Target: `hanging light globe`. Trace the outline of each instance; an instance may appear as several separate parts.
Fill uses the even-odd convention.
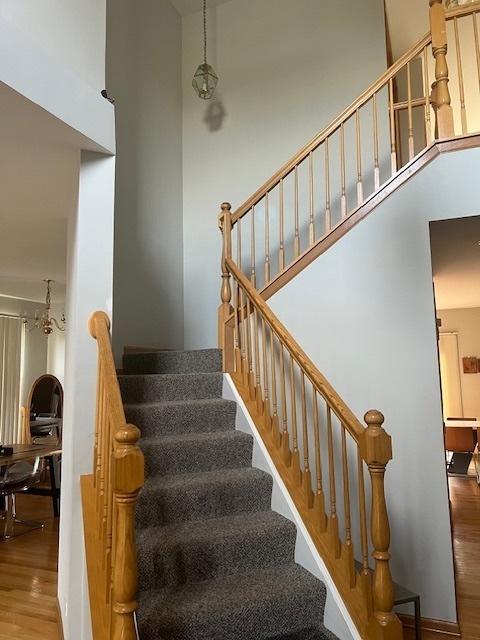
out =
[[[203,29],[204,59],[203,63],[199,65],[195,73],[192,81],[192,85],[199,98],[206,100],[212,99],[218,82],[218,77],[212,66],[207,63],[207,23],[206,0],[203,0]]]
[[[205,62],[206,63],[199,65],[194,75],[192,82],[193,87],[200,98],[206,100],[211,99],[213,95],[218,82],[218,78],[212,66]]]

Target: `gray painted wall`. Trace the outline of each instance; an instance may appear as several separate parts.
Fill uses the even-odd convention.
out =
[[[393,574],[395,580],[421,594],[423,616],[446,620],[456,620],[452,551],[444,452],[429,233],[429,221],[480,214],[480,186],[478,180],[480,150],[475,149],[441,156],[403,186],[372,213],[270,300],[271,307],[354,411],[359,418],[370,408],[379,408],[386,415],[386,427],[393,439],[394,460],[388,467],[386,484],[392,531]]]
[[[107,87],[109,94],[115,98],[117,146],[115,222],[114,322],[113,337],[117,359],[125,345],[159,346],[169,348],[181,348],[183,344],[182,180],[181,18],[168,0],[109,0],[107,4]]]
[[[185,347],[204,347],[216,344],[216,308],[219,303],[220,277],[220,239],[216,224],[220,202],[228,199],[236,208],[249,196],[291,156],[366,88],[386,67],[384,9],[382,0],[365,0],[361,3],[350,0],[322,3],[317,0],[232,0],[209,10],[209,58],[220,77],[216,100],[205,103],[197,98],[191,86],[192,75],[202,56],[202,27],[201,12],[186,16],[183,21],[183,127],[185,339]]]

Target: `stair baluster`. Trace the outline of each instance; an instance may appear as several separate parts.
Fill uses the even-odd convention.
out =
[[[449,80],[446,56],[448,48],[447,41],[446,22],[444,5],[442,0],[430,0],[430,20],[433,56],[435,60],[435,80],[432,85],[433,99],[435,107],[436,119],[436,130],[438,138],[450,138],[454,136],[454,130],[453,113],[451,105],[451,99],[448,86]]]

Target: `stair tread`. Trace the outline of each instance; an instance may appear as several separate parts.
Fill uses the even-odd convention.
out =
[[[145,456],[147,470],[149,476],[159,475],[164,477],[170,475],[212,471],[218,469],[238,468],[251,466],[253,449],[253,437],[249,434],[233,430],[200,431],[169,433],[164,435],[158,434],[140,440],[140,446]]]
[[[161,636],[166,638],[226,640],[275,637],[281,633],[295,632],[316,624],[321,628],[325,599],[325,586],[305,569],[292,562],[286,565],[194,583],[188,583],[180,588],[145,591],[139,594],[141,630],[150,638]]]
[[[139,441],[140,445],[150,446],[175,444],[204,443],[215,441],[224,441],[228,442],[243,441],[252,441],[252,436],[244,432],[232,430],[233,431],[217,431],[195,432],[182,432],[178,433],[154,436],[143,438]]]
[[[175,373],[146,373],[124,374],[119,375],[118,378],[121,381],[137,379],[145,379],[151,382],[156,380],[179,379],[185,380],[203,377],[214,379],[223,378],[223,373],[215,371],[213,372],[201,372]]]
[[[140,407],[144,408],[169,407],[182,407],[190,405],[199,406],[207,405],[218,406],[229,406],[236,405],[235,401],[226,399],[219,397],[215,397],[211,398],[191,399],[179,400],[181,399],[173,400],[165,400],[141,402],[130,402],[124,403],[125,409],[134,409]]]
[[[179,474],[174,474],[160,477],[154,476],[147,479],[143,489],[159,489],[167,490],[175,488],[192,486],[198,484],[208,484],[212,485],[225,484],[230,484],[241,481],[247,480],[264,479],[268,478],[271,482],[271,477],[265,472],[259,469],[251,467],[241,467],[243,468],[225,469]]]
[[[167,349],[158,349],[133,351],[129,351],[125,356],[137,356],[141,355],[162,354],[166,354],[174,356],[179,355],[188,354],[186,355],[216,354],[221,353],[221,350],[214,348],[207,348],[203,349],[189,349],[185,350]]]
[[[223,372],[190,372],[188,373],[172,373],[132,374],[122,375],[118,377],[123,400],[125,404],[149,402],[153,403],[168,400],[180,400],[214,398],[220,398],[222,394]]]
[[[203,349],[199,350],[188,350],[184,351],[174,350],[161,350],[147,351],[124,354],[123,359],[124,374],[135,373],[143,373],[147,374],[162,373],[179,373],[193,371],[218,372],[222,370],[222,358],[221,351],[217,349]]]
[[[215,518],[200,520],[192,527],[191,522],[170,525],[147,527],[138,532],[137,536],[138,544],[142,545],[149,542],[155,546],[163,546],[168,539],[175,538],[181,543],[187,544],[191,541],[196,541],[219,538],[226,536],[239,537],[249,532],[260,531],[267,531],[273,528],[281,527],[296,532],[296,528],[294,524],[279,513],[269,510],[238,514]]]

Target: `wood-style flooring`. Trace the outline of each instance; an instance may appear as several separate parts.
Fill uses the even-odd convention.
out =
[[[46,522],[46,527],[42,530],[35,530],[4,542],[0,542],[0,640],[59,640],[57,616],[57,567],[58,545],[58,521],[53,518],[51,498],[37,496],[26,496],[18,495],[17,500],[17,512],[21,518]]]
[[[454,552],[455,557],[457,598],[459,619],[463,640],[480,640],[480,489],[474,478],[466,479],[451,477],[449,481],[452,510]]]
[[[53,517],[50,498],[31,496],[18,496],[18,510],[22,517],[44,521],[47,525],[44,530],[34,531],[6,542],[0,542],[0,640],[59,640],[56,603],[57,589],[58,522]],[[453,536],[456,566],[458,608],[463,640],[480,640],[480,488],[473,479],[449,478],[454,530]],[[437,633],[423,632],[423,640],[452,640],[452,636]],[[405,630],[405,640],[414,640],[413,631]]]

